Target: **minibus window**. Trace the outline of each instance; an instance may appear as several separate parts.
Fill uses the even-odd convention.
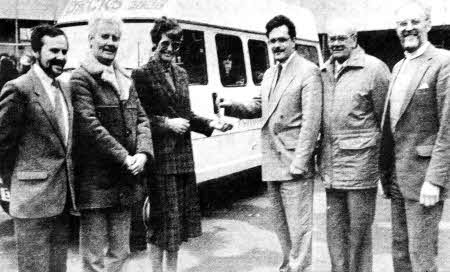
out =
[[[306,45],[300,44],[296,44],[296,49],[298,53],[307,59],[313,62],[317,65],[319,65],[319,60],[317,48],[313,46]]]
[[[256,40],[249,40],[248,45],[250,57],[250,61],[253,81],[255,85],[260,85],[263,78],[264,73],[269,67],[269,61],[267,45],[264,41]]]
[[[219,63],[219,69],[221,81],[224,87],[236,87],[245,86],[247,81],[246,77],[245,66],[242,43],[239,37],[230,35],[217,34],[215,40],[216,38],[216,45]]]
[[[206,85],[208,81],[207,73],[206,60],[205,48],[204,33],[201,31],[187,30],[183,30],[183,41],[180,50],[179,54],[180,60],[178,57],[177,60],[182,62],[178,63],[186,70],[189,76],[189,83],[192,85]]]

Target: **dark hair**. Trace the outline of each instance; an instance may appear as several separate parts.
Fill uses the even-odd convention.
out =
[[[39,52],[42,48],[43,44],[42,38],[45,36],[54,37],[62,35],[63,36],[67,39],[67,37],[65,33],[60,29],[54,26],[48,25],[49,24],[45,24],[43,25],[39,25],[33,28],[32,27],[31,40],[31,46],[33,51],[35,52]]]
[[[266,36],[268,37],[270,32],[274,29],[284,25],[286,25],[288,29],[288,31],[290,38],[295,39],[296,35],[296,31],[295,26],[291,20],[287,17],[283,15],[278,15],[271,19],[266,25]]]
[[[168,18],[164,16],[159,19],[155,20],[155,23],[151,31],[150,30],[150,35],[153,43],[155,47],[159,42],[161,40],[162,34],[167,33],[167,34],[171,39],[176,40],[181,40],[182,36],[182,30],[176,20]]]

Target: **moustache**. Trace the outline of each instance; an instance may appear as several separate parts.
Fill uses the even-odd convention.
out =
[[[402,32],[402,36],[405,37],[409,36],[410,35],[418,36],[418,31],[416,30],[405,30],[403,31]]]
[[[116,52],[118,48],[114,46],[105,46],[101,48],[104,50],[110,51],[114,53]]]
[[[342,46],[332,46],[331,49],[331,51],[340,51],[344,49],[344,47]]]
[[[57,59],[53,59],[49,61],[49,65],[51,66],[55,65],[59,66],[64,67],[65,63],[66,65],[66,60]]]
[[[285,50],[278,48],[274,48],[273,51],[273,53],[283,53]]]

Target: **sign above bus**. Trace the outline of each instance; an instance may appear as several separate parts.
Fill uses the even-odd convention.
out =
[[[202,0],[69,0],[69,1],[62,15],[58,20],[58,24],[85,23],[94,15],[103,12],[111,13],[123,19],[153,20],[162,16],[165,16],[179,20],[181,22],[187,22],[191,24],[201,24],[226,28],[249,31],[261,34],[265,34],[265,26],[268,21],[276,15],[283,14],[290,18],[297,27],[297,37],[312,41],[318,41],[315,20],[310,11],[295,4],[288,4],[284,1],[276,0],[228,0],[224,1]]]
[[[121,10],[128,11],[143,10],[160,10],[166,3],[167,5],[168,0],[70,0],[64,11],[62,16],[74,16],[82,14],[90,13],[105,12],[117,12]]]

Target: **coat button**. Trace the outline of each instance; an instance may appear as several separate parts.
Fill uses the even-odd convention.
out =
[[[126,137],[129,137],[131,134],[131,130],[128,128],[127,127],[125,134]]]

